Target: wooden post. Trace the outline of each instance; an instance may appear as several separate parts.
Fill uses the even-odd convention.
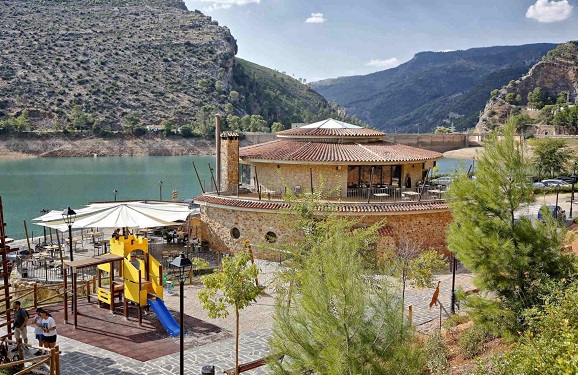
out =
[[[408,307],[408,325],[411,326],[413,322],[413,307],[414,306],[410,305]]]
[[[110,313],[114,315],[114,261],[111,261],[110,263],[109,284],[109,289],[111,293],[110,304]]]
[[[99,290],[102,286],[102,278],[101,271],[97,266],[97,283]],[[100,299],[98,299],[98,306],[99,308],[103,306],[102,305]]]
[[[91,303],[90,302],[90,280],[87,280],[86,283],[86,288],[87,302]]]
[[[33,299],[34,299],[33,305],[35,309],[37,308],[38,298],[38,287],[36,282],[34,285]]]
[[[68,324],[68,297],[67,278],[67,269],[63,269],[64,289],[64,320],[65,324]]]
[[[56,370],[55,375],[60,375],[60,353],[59,346],[55,346],[55,349],[54,347],[56,354],[55,352],[56,358],[55,356],[56,362]]]
[[[140,297],[142,288],[142,280],[140,276],[140,269],[139,272],[139,279],[138,298],[137,302],[138,306],[138,314],[139,326],[142,326],[142,309],[140,301]]]
[[[77,296],[78,298],[77,291],[77,271],[75,267],[73,269],[73,278],[72,282],[73,292],[72,302],[73,310],[74,327],[76,330],[77,326],[77,309]]]
[[[55,348],[51,348],[50,351],[50,365],[49,374],[52,375],[57,375],[55,371],[56,357]]]

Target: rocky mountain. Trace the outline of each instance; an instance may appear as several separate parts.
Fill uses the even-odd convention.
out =
[[[301,102],[295,95],[284,91],[282,85],[271,91],[267,104],[259,101],[264,98],[254,94],[254,87],[272,86],[271,82],[261,83],[253,72],[257,68],[244,62],[250,79],[234,77],[236,42],[229,30],[198,11],[188,11],[182,0],[2,0],[0,4],[0,121],[19,116],[25,109],[31,121],[30,127],[40,130],[56,129],[83,130],[87,127],[102,132],[142,129],[147,125],[158,125],[166,119],[175,126],[194,123],[210,127],[215,110],[239,115],[258,114],[266,107],[268,124],[284,118],[285,100],[315,112],[328,104],[319,94],[311,103]],[[291,78],[292,85],[299,85],[299,91],[306,92],[310,88]],[[278,73],[278,79],[290,79]]]
[[[491,97],[487,103],[476,127],[477,132],[490,130],[503,123],[509,115],[524,116],[521,121],[538,123],[565,125],[557,122],[556,112],[567,104],[575,104],[578,100],[578,41],[572,41],[558,46],[553,50],[548,52],[543,58],[524,74],[500,88],[491,92]],[[577,124],[569,124],[573,128]]]
[[[517,46],[504,46],[470,49],[463,51],[441,52],[422,52],[415,55],[413,59],[397,67],[368,75],[336,78],[313,83],[313,87],[330,101],[335,100],[346,109],[349,115],[353,115],[384,131],[391,132],[430,132],[437,126],[453,124],[458,129],[466,129],[474,126],[491,90],[519,77],[557,45],[542,43]]]

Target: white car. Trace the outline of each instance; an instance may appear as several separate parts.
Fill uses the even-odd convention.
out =
[[[569,187],[572,185],[562,180],[556,179],[548,179],[540,181],[547,187]]]
[[[446,176],[437,178],[431,180],[431,184],[434,185],[438,185],[449,186],[451,183],[452,178],[448,176]]]

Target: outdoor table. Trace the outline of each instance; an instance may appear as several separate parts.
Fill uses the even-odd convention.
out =
[[[413,199],[417,198],[417,196],[421,195],[418,192],[410,191],[406,191],[401,193],[403,197],[410,198],[408,199]]]
[[[382,201],[384,197],[389,197],[389,194],[387,193],[376,193],[373,195],[381,200],[379,201]]]
[[[435,189],[431,189],[427,191],[429,192],[427,193],[434,194],[436,194],[441,200],[441,195],[446,193],[446,191],[445,190]]]
[[[54,257],[54,253],[57,249],[58,251],[58,245],[47,245],[43,247],[43,249],[48,251],[52,257]]]

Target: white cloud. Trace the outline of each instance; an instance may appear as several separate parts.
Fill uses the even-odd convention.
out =
[[[326,21],[326,18],[324,18],[323,13],[311,13],[311,17],[307,18],[305,22],[308,23],[322,23]]]
[[[383,68],[391,68],[396,66],[400,64],[397,58],[393,57],[385,60],[375,59],[373,59],[366,63],[367,66],[371,66]]]
[[[535,4],[531,5],[527,10],[526,15],[527,18],[534,19],[542,23],[550,23],[563,21],[571,17],[573,8],[573,6],[569,4],[568,0],[554,1],[556,0],[537,0]]]
[[[233,5],[242,6],[250,4],[260,4],[260,0],[196,0],[198,1],[208,3],[213,3],[208,7],[204,10],[210,11],[222,9],[230,9]]]

